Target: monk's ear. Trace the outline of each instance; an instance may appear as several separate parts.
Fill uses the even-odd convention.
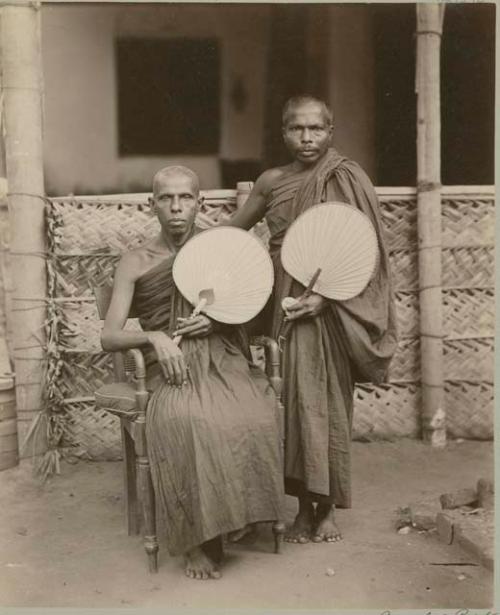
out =
[[[203,203],[204,203],[204,197],[200,195],[197,200],[197,211],[199,212]]]
[[[150,213],[155,214],[156,212],[156,203],[154,197],[150,196],[149,198],[148,196],[148,204],[150,208]]]

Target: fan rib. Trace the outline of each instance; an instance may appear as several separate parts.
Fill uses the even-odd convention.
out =
[[[204,309],[205,313],[217,320],[231,324],[243,323],[254,317],[264,306],[272,290],[274,273],[271,260],[264,246],[254,237],[245,231],[231,227],[220,227],[202,232],[189,240],[179,252],[174,262],[173,273],[175,284],[190,303],[197,302],[200,290],[213,286],[215,297],[214,303]]]
[[[354,296],[364,289],[373,275],[378,257],[378,243],[372,223],[365,214],[352,206],[344,203],[329,202],[314,206],[299,216],[291,225],[284,239],[281,256],[284,268],[293,277],[307,286],[317,268],[322,268],[322,273],[314,288],[330,298],[338,298],[339,292],[345,299],[347,295]]]

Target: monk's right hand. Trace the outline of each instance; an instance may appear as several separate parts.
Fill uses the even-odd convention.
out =
[[[187,380],[187,368],[184,357],[181,350],[167,334],[161,331],[148,332],[148,340],[154,349],[165,378],[167,382],[176,386],[182,386]]]
[[[317,316],[323,311],[325,310],[328,304],[327,300],[319,294],[312,293],[308,296],[299,298],[295,303],[287,305],[285,313],[286,312],[285,321],[291,321],[304,318],[309,318]]]

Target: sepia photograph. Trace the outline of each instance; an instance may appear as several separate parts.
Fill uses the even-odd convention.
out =
[[[496,4],[492,2],[60,2],[0,0],[0,608],[185,609],[244,609],[390,613],[399,609],[420,609],[424,613],[494,613],[495,505],[494,438],[495,100]]]

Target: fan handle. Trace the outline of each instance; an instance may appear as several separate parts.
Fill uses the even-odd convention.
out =
[[[199,314],[203,310],[206,305],[210,305],[214,300],[214,293],[212,289],[205,289],[199,292],[199,301],[190,315],[189,318],[193,318]],[[178,335],[173,338],[173,342],[178,345],[179,345],[182,340],[182,336]]]
[[[312,290],[320,275],[322,270],[321,268],[318,268],[312,277],[309,283],[304,292],[297,300],[299,301],[308,297],[312,294]],[[281,342],[285,340],[293,324],[293,321],[289,321],[284,324],[281,335],[279,335],[280,347],[282,347]]]
[[[322,270],[321,268],[318,268],[311,279],[308,285],[303,294],[299,297],[299,301],[308,297],[312,292],[312,290],[320,275]]]

